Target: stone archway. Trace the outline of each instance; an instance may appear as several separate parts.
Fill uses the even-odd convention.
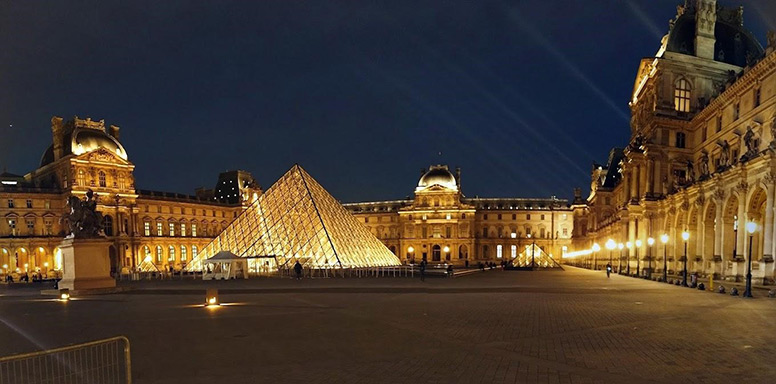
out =
[[[750,196],[747,206],[747,222],[752,222],[756,224],[756,228],[754,233],[750,235],[746,229],[746,223],[742,224],[741,229],[745,231],[744,252],[745,258],[751,257],[753,264],[752,272],[754,276],[760,278],[764,277],[762,263],[764,255],[764,227],[766,212],[767,193],[764,188],[757,186]],[[751,256],[749,253],[749,241],[751,235]]]
[[[722,261],[722,272],[723,277],[732,272],[733,264],[737,254],[739,253],[737,241],[738,221],[738,215],[739,197],[735,194],[731,194],[722,207],[721,239],[722,239],[721,255]]]
[[[705,273],[710,274],[716,274],[718,269],[717,266],[720,262],[720,256],[715,244],[717,236],[721,236],[721,223],[716,223],[716,217],[718,209],[715,202],[712,199],[706,206],[702,218],[701,226],[702,230],[701,246],[704,263],[703,268]]]

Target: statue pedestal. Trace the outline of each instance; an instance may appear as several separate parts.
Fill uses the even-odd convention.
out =
[[[104,238],[90,239],[76,239],[65,239],[60,246],[63,262],[63,277],[58,286],[60,289],[65,288],[72,290],[85,290],[107,288],[112,288],[116,286],[116,282],[110,275],[109,242]]]

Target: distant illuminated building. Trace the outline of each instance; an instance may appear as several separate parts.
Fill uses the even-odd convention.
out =
[[[446,165],[436,165],[422,171],[412,199],[344,204],[379,239],[406,264],[426,260],[430,263],[446,263],[462,265],[480,262],[496,262],[518,260],[527,253],[526,247],[534,246],[536,254],[547,254],[560,261],[562,247],[570,245],[573,222],[572,212],[567,201],[553,197],[546,199],[465,197],[461,190],[461,175],[459,169],[453,174]]]
[[[51,121],[53,141],[42,157],[40,167],[23,176],[6,173],[0,174],[0,274],[40,270],[42,274],[62,267],[61,255],[57,247],[65,233],[59,220],[64,212],[66,197],[70,195],[83,196],[89,188],[98,194],[98,209],[105,217],[105,233],[110,243],[110,257],[113,271],[137,269],[180,269],[193,258],[244,209],[261,190],[248,173],[243,171],[223,173],[216,188],[224,181],[235,179],[241,187],[219,201],[212,190],[198,190],[198,196],[135,189],[134,168],[125,149],[119,140],[119,126],[105,126],[104,121],[75,118],[69,121],[54,116]]]

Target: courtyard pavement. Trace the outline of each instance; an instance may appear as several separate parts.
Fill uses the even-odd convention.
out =
[[[566,271],[488,271],[453,279],[370,278],[296,280],[271,278],[234,282],[169,281],[132,283],[133,292],[87,297],[65,303],[40,297],[30,288],[0,288],[0,356],[123,335],[131,341],[133,377],[135,383],[261,383],[268,382],[359,383],[691,383],[771,383],[776,381],[776,300],[761,294],[751,300],[615,275],[608,280],[603,272],[566,267]],[[201,308],[204,288],[219,287],[222,302],[234,304],[213,309]]]

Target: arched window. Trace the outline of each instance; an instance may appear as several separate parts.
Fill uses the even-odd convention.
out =
[[[98,174],[98,178],[99,186],[102,187],[106,187],[107,183],[106,182],[106,176],[104,172],[102,171],[101,170]]]
[[[149,247],[148,246],[144,246],[144,261],[148,260],[149,262],[151,259],[151,252]]]
[[[192,246],[192,259],[196,259],[198,255],[198,247],[196,246]]]
[[[681,112],[690,112],[690,100],[691,94],[690,83],[686,79],[682,78],[676,82],[675,91],[675,95],[674,99],[675,103],[675,110]]]
[[[104,231],[106,236],[113,236],[114,231],[113,230],[113,220],[111,216],[107,214],[104,218]]]
[[[168,262],[174,262],[175,260],[175,247],[171,245],[170,244],[168,251]]]
[[[187,249],[185,246],[181,246],[181,261],[184,262],[187,260]]]
[[[161,263],[162,261],[162,247],[160,246],[156,246],[156,263]]]

